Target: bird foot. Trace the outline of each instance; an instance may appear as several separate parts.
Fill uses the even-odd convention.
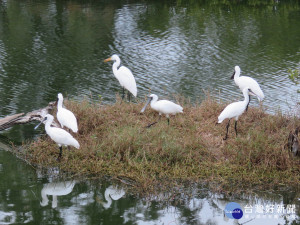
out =
[[[152,123],[146,126],[145,128],[149,128],[158,122],[153,122],[155,123]]]
[[[62,155],[63,154],[59,154],[59,155],[56,160],[59,162],[61,161]]]

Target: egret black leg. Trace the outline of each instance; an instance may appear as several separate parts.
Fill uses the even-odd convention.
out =
[[[248,109],[248,108],[251,98],[249,94],[249,101],[246,107],[246,112]]]
[[[57,159],[57,161],[61,161],[60,160],[62,156],[62,146],[59,147],[60,150],[59,155]]]
[[[229,120],[226,127],[226,134],[224,138],[222,139],[225,140],[228,138],[228,131],[230,124],[230,118]]]
[[[157,120],[156,122],[154,122],[150,124],[147,125],[146,128],[149,128],[158,122]]]
[[[124,99],[125,95],[125,90],[123,86],[122,91],[122,101]]]
[[[170,122],[169,117],[167,118],[168,124],[169,126]]]
[[[131,95],[129,91],[128,91],[127,95],[129,103],[131,99]]]
[[[237,135],[237,121],[235,121],[235,127],[236,137]]]
[[[150,128],[151,126],[159,122],[161,118],[161,116],[160,114],[158,121],[152,123],[146,126],[146,128]]]

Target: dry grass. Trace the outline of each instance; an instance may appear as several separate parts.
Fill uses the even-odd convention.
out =
[[[127,177],[136,181],[136,186],[145,191],[151,190],[158,185],[166,187],[172,185],[176,182],[195,181],[207,182],[214,190],[225,191],[232,191],[258,189],[273,189],[281,186],[299,188],[300,172],[300,159],[292,156],[285,147],[289,132],[295,127],[300,125],[300,120],[293,118],[288,118],[282,115],[270,115],[257,108],[251,108],[241,116],[238,125],[239,136],[235,137],[233,122],[230,128],[229,140],[223,141],[227,121],[215,126],[218,115],[225,106],[208,97],[199,105],[181,102],[184,107],[184,113],[171,118],[169,127],[164,117],[155,125],[148,129],[144,127],[158,119],[158,114],[149,108],[143,114],[139,113],[144,103],[131,104],[118,101],[113,105],[92,104],[85,100],[81,102],[65,101],[65,106],[77,115],[79,126],[79,133],[73,135],[81,145],[80,149],[64,149],[62,161],[58,162],[56,160],[59,151],[57,145],[46,136],[44,136],[29,144],[21,154],[31,163],[46,166],[59,166],[62,170],[81,175]]]

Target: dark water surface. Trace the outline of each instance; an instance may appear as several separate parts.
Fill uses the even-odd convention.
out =
[[[259,82],[266,96],[263,105],[271,114],[279,108],[285,111],[293,110],[297,101],[297,88],[288,78],[288,69],[300,69],[300,1],[191,1],[122,1],[118,0],[104,1],[31,1],[1,0],[0,8],[0,117],[21,112],[27,112],[42,107],[55,100],[58,92],[62,92],[66,96],[80,100],[85,96],[94,99],[102,98],[104,103],[114,103],[116,94],[121,92],[120,86],[113,75],[110,63],[104,63],[103,60],[116,53],[120,56],[122,64],[131,69],[136,79],[138,90],[138,99],[143,99],[150,91],[161,97],[172,99],[174,94],[181,94],[195,102],[204,98],[204,90],[225,101],[239,100],[243,96],[230,78],[235,65],[240,65],[243,75],[250,75]],[[299,193],[291,192],[262,194],[231,199],[211,193],[204,189],[192,190],[192,199],[179,200],[175,198],[167,204],[158,201],[159,196],[146,200],[135,197],[121,188],[108,183],[53,178],[53,172],[59,174],[59,169],[52,168],[52,173],[41,173],[18,159],[10,153],[0,150],[0,224],[205,224],[236,224],[235,220],[222,216],[227,202],[234,201],[240,203],[241,207],[253,206],[253,215],[249,213],[241,219],[238,223],[255,224],[284,224],[286,220],[293,221],[299,214]],[[2,137],[16,143],[32,139],[36,134],[33,130],[33,125],[15,127],[2,133]],[[109,190],[116,200],[105,198],[105,190]],[[275,208],[272,214],[265,209],[273,204]],[[261,213],[255,209],[262,205],[265,210]],[[251,102],[252,107],[259,105],[256,99]],[[283,205],[286,211],[280,210]]]
[[[146,198],[139,198],[126,191],[126,187],[116,184],[110,184],[106,182],[86,180],[78,181],[68,177],[59,178],[59,168],[49,168],[47,172],[37,169],[33,169],[10,153],[0,150],[0,224],[117,224],[224,224],[237,224],[237,220],[227,218],[223,212],[227,204],[233,201],[239,203],[244,213],[243,218],[238,221],[241,225],[246,222],[251,225],[282,224],[299,219],[299,200],[297,200],[297,193],[292,191],[279,193],[259,193],[248,196],[242,196],[229,198],[219,194],[214,194],[204,188],[191,187],[189,193],[190,197],[180,194],[163,193]],[[246,211],[251,205],[252,211]],[[273,211],[266,211],[273,206]],[[263,206],[263,211],[258,210]]]

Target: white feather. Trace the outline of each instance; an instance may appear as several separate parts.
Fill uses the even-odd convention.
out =
[[[69,110],[62,107],[63,101],[63,97],[61,93],[59,93],[58,96],[57,113],[57,118],[59,122],[60,123],[62,128],[65,126],[70,129],[74,132],[76,133],[78,130],[77,120],[74,114]]]
[[[130,92],[136,97],[137,95],[137,91],[136,82],[134,77],[131,71],[126,67],[122,66],[118,69],[118,68],[120,65],[120,59],[118,55],[114,54],[109,58],[103,61],[105,62],[113,60],[114,62],[112,67],[113,71],[114,74],[117,79],[122,87],[126,89]]]
[[[256,80],[250,77],[246,76],[240,76],[240,68],[239,66],[235,66],[234,80],[236,84],[240,89],[242,92],[243,90],[243,89],[247,87],[251,89],[251,90],[250,94],[253,95],[257,96],[258,100],[261,101],[264,99],[264,94]]]
[[[171,115],[175,115],[177,113],[183,113],[183,108],[179,105],[167,100],[159,100],[158,102],[158,96],[154,94],[152,94],[148,97],[151,99],[150,104],[151,108],[156,111],[161,115],[161,114],[165,114],[168,118],[171,113]],[[142,112],[144,111],[148,103],[147,103],[142,110]]]
[[[65,146],[72,146],[78,149],[79,149],[80,146],[78,142],[71,134],[64,130],[60,128],[52,127],[50,126],[53,120],[54,119],[52,115],[48,114],[47,114],[45,118],[47,118],[45,126],[46,133],[50,136],[50,138],[60,146],[64,145]]]
[[[119,82],[121,86],[128,90],[129,91],[136,97],[137,95],[137,91],[136,82],[134,77],[132,73],[127,67],[121,66],[117,71],[117,72],[115,75]]]
[[[228,119],[235,118],[235,120],[238,120],[239,116],[242,115],[246,108],[249,102],[249,94],[248,87],[245,87],[243,90],[243,94],[245,99],[242,101],[232,103],[225,107],[225,108],[221,113],[218,118],[218,123],[222,123],[223,120]]]

